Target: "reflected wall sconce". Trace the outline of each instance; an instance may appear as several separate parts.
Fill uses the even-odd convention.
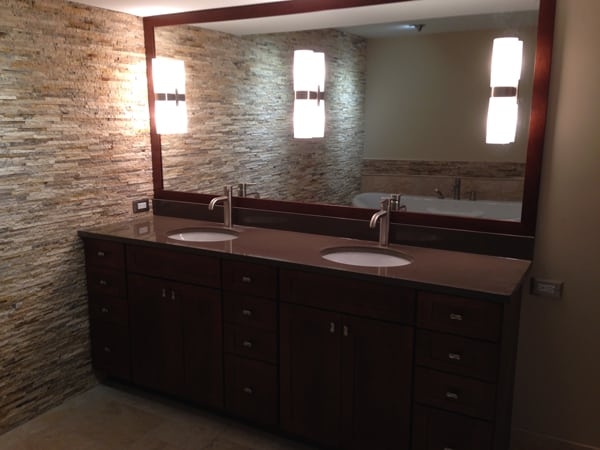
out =
[[[490,85],[491,91],[489,102],[487,123],[486,144],[507,144],[515,142],[518,116],[518,86],[521,74],[523,47],[523,41],[513,37],[495,38],[493,44]]]
[[[155,97],[155,120],[156,132],[159,134],[179,134],[187,132],[188,122],[186,102],[185,75],[185,68],[184,61],[170,58],[164,58],[160,57],[152,59],[152,72]]]
[[[325,120],[324,86],[325,82],[325,57],[324,53],[307,50],[296,50],[294,54],[293,73],[295,95],[293,120],[294,130],[294,138],[304,139],[311,138],[324,138]]]

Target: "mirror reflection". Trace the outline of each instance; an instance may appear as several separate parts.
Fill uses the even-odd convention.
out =
[[[382,193],[401,193],[409,211],[520,221],[536,34],[537,10],[418,20],[421,30],[403,30],[398,23],[373,26],[241,35],[211,27],[184,25],[155,27],[156,55],[185,61],[188,133],[161,136],[164,190],[221,195],[223,184],[253,183],[245,193],[267,199],[376,208]],[[513,35],[524,41],[523,68],[518,92],[519,120],[515,143],[495,146],[484,143],[489,95],[491,51],[494,37]],[[294,106],[293,55],[298,48],[324,52],[326,61],[325,104],[326,122],[324,139],[294,139],[292,119]]]

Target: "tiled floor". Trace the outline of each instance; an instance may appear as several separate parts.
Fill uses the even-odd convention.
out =
[[[193,450],[310,450],[311,448],[255,429],[235,421],[159,397],[129,391],[120,387],[101,385],[81,395],[68,400],[62,405],[1,436],[0,449],[7,450]]]

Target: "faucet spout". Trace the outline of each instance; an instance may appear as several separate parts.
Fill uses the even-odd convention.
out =
[[[209,203],[208,208],[211,212],[218,202],[223,202],[223,208],[224,226],[228,228],[232,228],[232,188],[229,186],[225,186],[224,191],[224,195],[212,198]]]
[[[390,198],[381,198],[381,209],[373,214],[370,220],[369,226],[373,230],[376,226],[378,221],[380,222],[379,237],[379,246],[383,247],[387,247],[389,243],[390,212],[390,207],[391,205]]]

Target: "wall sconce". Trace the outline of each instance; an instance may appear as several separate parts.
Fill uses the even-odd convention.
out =
[[[518,114],[518,103],[517,96],[522,64],[523,42],[515,37],[495,38],[493,44],[490,87],[491,91],[488,110],[486,144],[506,144],[515,142]]]
[[[294,138],[324,138],[325,120],[324,84],[325,80],[325,54],[308,50],[295,50],[294,55],[293,74],[295,95],[293,120],[294,128]]]
[[[186,103],[185,86],[185,70],[184,61],[168,58],[154,58],[152,61],[152,72],[155,97],[155,120],[156,132],[159,134],[178,134],[187,132],[188,122]]]

